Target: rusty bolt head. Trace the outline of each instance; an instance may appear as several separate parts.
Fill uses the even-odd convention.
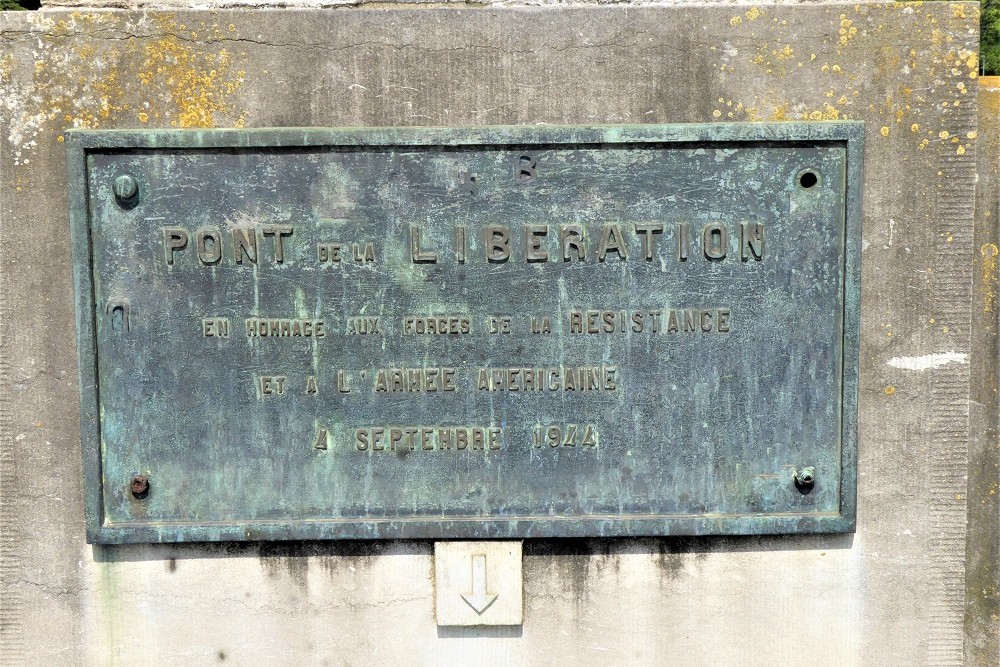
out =
[[[816,472],[814,467],[810,466],[799,469],[795,472],[794,479],[796,486],[802,489],[810,489],[814,486],[816,479]]]
[[[138,185],[135,179],[131,175],[123,174],[116,177],[113,183],[113,192],[117,202],[122,208],[131,208],[138,201]]]
[[[137,499],[143,499],[148,495],[150,487],[148,478],[144,475],[136,475],[131,479],[130,486],[130,493]]]

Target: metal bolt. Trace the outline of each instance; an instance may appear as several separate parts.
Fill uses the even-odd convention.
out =
[[[814,486],[816,478],[816,472],[814,467],[810,466],[799,469],[795,472],[794,479],[796,486],[802,489],[810,489]]]
[[[144,499],[149,493],[150,486],[148,478],[144,475],[136,475],[131,479],[130,486],[131,494],[137,499]]]
[[[115,178],[113,185],[113,192],[118,204],[123,207],[129,207],[135,204],[138,193],[138,184],[132,176],[126,174],[122,174]]]

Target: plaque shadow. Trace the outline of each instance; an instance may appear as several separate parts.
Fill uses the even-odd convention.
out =
[[[592,538],[523,539],[523,560],[524,602],[526,609],[531,597],[531,581],[538,577],[554,578],[577,591],[586,589],[596,574],[610,563],[614,568],[616,556],[649,556],[651,569],[659,571],[661,577],[671,578],[684,567],[685,556],[719,553],[810,551],[830,551],[852,549],[855,534],[809,534],[804,535]],[[206,560],[255,559],[271,573],[282,572],[295,582],[305,585],[310,566],[322,567],[332,576],[366,567],[368,560],[398,556],[425,556],[433,562],[435,540],[404,540],[358,541],[331,541],[228,542],[206,543],[91,545],[94,561],[100,563],[162,562],[167,572],[177,571],[179,562],[187,560]],[[441,639],[506,639],[522,637],[523,625],[498,626],[436,626],[436,636]],[[428,609],[434,609],[434,594],[431,586],[427,596]],[[434,578],[432,566],[428,570],[432,582]],[[310,559],[320,560],[311,564]]]
[[[356,540],[249,542],[199,542],[168,544],[91,545],[94,562],[100,563],[133,562],[232,558],[281,559],[326,558],[365,559],[397,555],[425,555],[433,558],[433,542],[446,540],[421,539],[364,541]],[[835,534],[669,537],[565,538],[523,539],[523,555],[525,559],[546,556],[592,557],[608,557],[622,555],[669,555],[779,551],[826,550],[840,550],[853,548],[854,533]]]
[[[523,634],[523,625],[508,625],[504,626],[437,626],[437,638],[442,639],[486,639],[495,638],[500,639],[521,638]]]

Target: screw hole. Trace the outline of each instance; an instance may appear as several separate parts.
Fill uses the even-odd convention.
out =
[[[806,170],[799,175],[799,185],[804,189],[810,189],[816,186],[819,182],[819,178],[817,174],[810,170]]]
[[[112,329],[116,332],[121,332],[123,329],[124,313],[124,309],[122,305],[117,305],[112,308]]]
[[[810,494],[816,481],[816,470],[811,466],[796,471],[793,477],[796,488],[803,494]]]
[[[150,488],[148,477],[141,475],[137,475],[132,478],[129,487],[131,494],[135,499],[140,500],[144,499],[148,496]]]

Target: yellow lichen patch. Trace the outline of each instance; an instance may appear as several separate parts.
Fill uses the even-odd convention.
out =
[[[885,387],[884,392],[886,396],[892,396],[896,391],[896,390],[895,386],[890,385]]]
[[[802,117],[803,119],[807,118],[810,120],[838,120],[841,116],[840,111],[835,107],[827,103],[823,105],[822,109],[814,110],[810,112],[806,112]]]
[[[846,14],[841,14],[840,17],[839,42],[841,46],[846,46],[850,40],[854,38],[857,34],[857,28],[853,25],[853,21],[848,18]]]
[[[890,133],[890,128],[886,126],[882,126],[880,130],[881,135],[884,137],[888,137]]]
[[[130,106],[125,97],[122,87],[118,80],[119,73],[116,69],[108,72],[106,76],[98,80],[93,87],[98,97],[99,106],[98,115],[101,119],[109,119],[113,114],[117,117],[121,112],[128,111]],[[115,49],[111,49],[108,55],[111,59],[117,61],[121,54]]]
[[[774,121],[783,121],[788,120],[788,105],[786,104],[784,105],[779,105],[775,107],[771,114],[770,119]]]
[[[14,165],[26,163],[39,137],[48,136],[61,141],[64,128],[125,127],[156,120],[169,121],[180,127],[206,126],[221,123],[242,125],[244,115],[226,99],[242,85],[243,72],[237,71],[236,57],[212,40],[224,34],[216,27],[202,29],[203,43],[196,42],[191,34],[185,34],[168,15],[150,14],[149,21],[157,25],[144,36],[104,40],[91,24],[100,24],[100,30],[129,34],[135,27],[119,13],[75,13],[58,15],[58,20],[43,15],[31,20],[40,34],[31,51],[33,62],[14,62],[8,55],[0,56],[0,103],[5,105],[11,120],[8,137],[13,147]],[[136,77],[145,85],[135,86]]]
[[[736,15],[738,16],[733,16],[730,20],[730,25],[735,26],[742,24],[743,20],[742,16]]]
[[[982,257],[981,268],[982,285],[981,285],[983,308],[985,313],[992,313],[996,307],[997,293],[996,294],[997,280],[997,257],[1000,252],[1000,248],[995,244],[990,243],[981,246],[980,251]]]
[[[786,44],[781,50],[776,50],[772,53],[779,61],[791,59],[794,55],[794,52],[790,45]]]
[[[748,21],[754,21],[766,15],[764,11],[756,7],[752,7],[744,13]]]
[[[764,97],[755,95],[751,101],[741,102],[719,98],[719,103],[725,105],[727,118],[745,120],[753,122],[769,121],[810,120],[821,121],[844,120],[851,118],[849,113],[829,102],[816,105],[813,100],[805,101],[789,101],[779,92],[767,92]],[[838,102],[849,102],[845,97]]]
[[[915,123],[911,125],[911,132],[915,132],[914,133],[918,132],[920,128],[919,124]]]
[[[179,39],[172,30],[167,30],[165,35],[144,45],[145,59],[137,76],[142,85],[167,90],[175,110],[170,125],[184,128],[199,127],[207,128],[216,126],[216,115],[237,115],[235,125],[242,126],[242,115],[233,113],[227,98],[241,87],[245,75],[244,71],[235,71],[232,54],[225,47],[214,50],[202,50],[187,40]]]

